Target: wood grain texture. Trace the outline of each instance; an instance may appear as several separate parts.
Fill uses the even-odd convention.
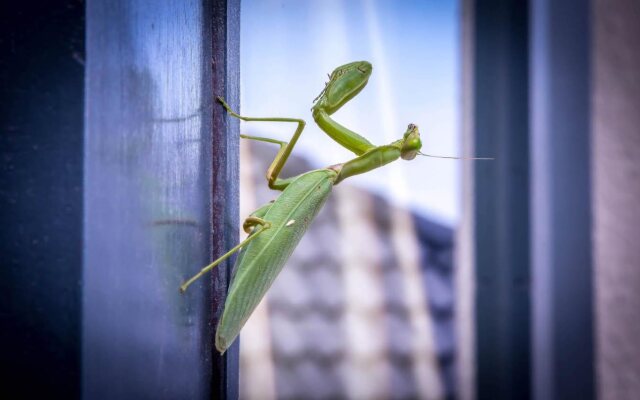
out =
[[[228,81],[237,78],[237,59],[229,55],[237,51],[237,41],[227,34],[228,4],[223,2],[193,0],[184,2],[122,1],[92,1],[87,4],[87,64],[85,169],[85,228],[83,320],[83,396],[89,398],[234,398],[228,387],[237,386],[237,376],[227,360],[214,356],[212,349],[216,312],[226,292],[226,268],[219,268],[213,288],[204,281],[181,297],[178,288],[182,280],[207,263],[213,255],[237,240],[237,138],[237,127],[227,126],[213,102],[214,93],[224,95],[237,105],[237,85]]]

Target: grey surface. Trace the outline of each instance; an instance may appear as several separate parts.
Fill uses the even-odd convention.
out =
[[[638,244],[640,221],[640,165],[638,158],[640,146],[640,53],[637,48],[640,35],[640,3],[633,0],[593,1],[593,65],[592,118],[593,164],[594,259],[597,321],[596,328],[597,345],[596,349],[598,388],[598,397],[603,400],[640,398],[640,248]]]
[[[148,1],[95,1],[87,4],[87,54],[86,99],[83,329],[82,333],[83,393],[84,398],[208,398],[214,392],[222,398],[226,392],[227,372],[211,345],[214,312],[226,287],[225,266],[215,272],[221,276],[213,290],[218,303],[210,304],[211,278],[202,279],[183,296],[178,293],[179,283],[211,260],[212,246],[223,249],[237,234],[237,142],[227,140],[229,132],[220,111],[214,123],[213,87],[229,90],[227,54],[226,26],[218,26],[217,47],[213,48],[212,32],[215,18],[227,19],[226,3],[193,1],[164,3]],[[219,61],[212,77],[212,57]],[[236,104],[237,93],[231,92],[228,97]],[[220,52],[217,59],[211,52]]]
[[[473,53],[469,61],[473,70],[471,109],[473,124],[474,154],[496,158],[492,161],[475,162],[473,166],[474,184],[473,236],[475,275],[475,394],[478,399],[527,399],[530,395],[530,358],[530,326],[529,197],[529,70],[528,64],[529,25],[529,7],[527,2],[513,2],[501,0],[479,0],[474,2],[471,37]]]
[[[534,398],[539,399],[588,399],[595,398],[593,320],[593,308],[591,196],[591,109],[590,105],[591,83],[591,3],[566,0],[542,0],[534,2],[532,9],[531,102],[532,139],[531,144],[532,198],[531,202],[532,228],[532,254],[534,328],[533,334],[534,370]]]

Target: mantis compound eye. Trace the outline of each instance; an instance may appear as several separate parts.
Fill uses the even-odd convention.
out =
[[[401,158],[405,160],[411,160],[415,158],[422,146],[420,135],[419,131],[417,126],[413,124],[409,124],[408,128],[404,135],[402,143],[401,152]]]
[[[366,74],[367,77],[370,76],[370,75],[372,71],[372,64],[366,61],[362,61],[357,63],[357,68],[361,73]]]

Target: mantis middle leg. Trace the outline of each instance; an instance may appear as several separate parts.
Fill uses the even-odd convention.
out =
[[[225,108],[229,114],[244,121],[257,121],[280,122],[290,122],[297,123],[297,128],[289,142],[281,141],[273,139],[267,138],[244,135],[239,135],[243,138],[271,143],[279,144],[280,148],[273,161],[269,167],[266,175],[269,187],[276,190],[284,190],[295,177],[286,178],[286,179],[279,178],[280,173],[292,151],[306,124],[305,120],[293,118],[263,117],[258,118],[254,117],[248,117],[242,116],[234,112],[226,102],[220,97],[216,98]]]

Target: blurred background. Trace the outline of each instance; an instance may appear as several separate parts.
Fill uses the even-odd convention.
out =
[[[232,398],[265,399],[322,398],[383,399],[637,399],[640,395],[640,256],[636,240],[640,224],[639,199],[640,105],[640,10],[633,0],[535,0],[381,1],[191,0],[182,2],[63,0],[2,5],[0,25],[0,281],[2,398]],[[211,344],[233,264],[222,265],[180,297],[177,288],[184,279],[237,243],[243,217],[278,194],[267,189],[264,174],[277,149],[262,143],[239,143],[239,133],[289,140],[294,128],[285,124],[243,123],[229,117],[213,99],[220,94],[244,115],[306,118],[307,126],[283,174],[288,176],[353,158],[312,123],[310,108],[334,67],[356,60],[370,60],[374,69],[367,88],[335,114],[336,120],[380,145],[397,140],[410,122],[420,126],[424,152],[441,156],[494,157],[493,161],[473,162],[422,158],[398,162],[340,183],[238,340],[222,357]]]
[[[398,162],[340,183],[242,334],[240,350],[240,396],[246,398],[453,398],[455,394],[455,365],[456,353],[454,311],[453,232],[459,221],[461,180],[459,161],[419,157],[411,162]],[[240,54],[241,111],[246,115],[306,118],[308,124],[285,171],[285,177],[342,162],[356,157],[327,136],[314,124],[309,110],[334,68],[352,61],[367,60],[374,66],[367,88],[332,117],[380,146],[399,139],[410,122],[421,127],[424,153],[460,155],[460,33],[459,4],[455,1],[430,2],[340,1],[318,2],[280,1],[245,1],[241,8]],[[264,175],[278,147],[241,142],[241,216],[279,195],[266,187]],[[288,141],[294,130],[290,123],[248,123],[239,126],[242,133]]]
[[[353,158],[354,154],[336,144],[314,124],[310,111],[312,101],[324,87],[328,75],[337,67],[353,61],[366,60],[372,63],[374,72],[364,92],[332,116],[338,121],[367,137],[372,143],[383,145],[399,139],[410,122],[420,126],[424,144],[423,152],[444,155],[458,155],[460,147],[460,34],[459,5],[457,1],[428,2],[352,2],[244,1],[241,8],[240,54],[241,106],[244,111],[256,115],[273,115],[294,116],[308,120],[308,125],[296,148],[296,153],[306,158],[316,167],[332,165]],[[458,162],[422,158],[411,163],[398,162],[351,180],[354,184],[384,195],[396,204],[413,209],[439,222],[451,225],[458,220],[460,213],[460,167]],[[288,140],[292,134],[290,126],[279,124],[248,124],[242,126],[243,132],[266,132],[281,140]]]

